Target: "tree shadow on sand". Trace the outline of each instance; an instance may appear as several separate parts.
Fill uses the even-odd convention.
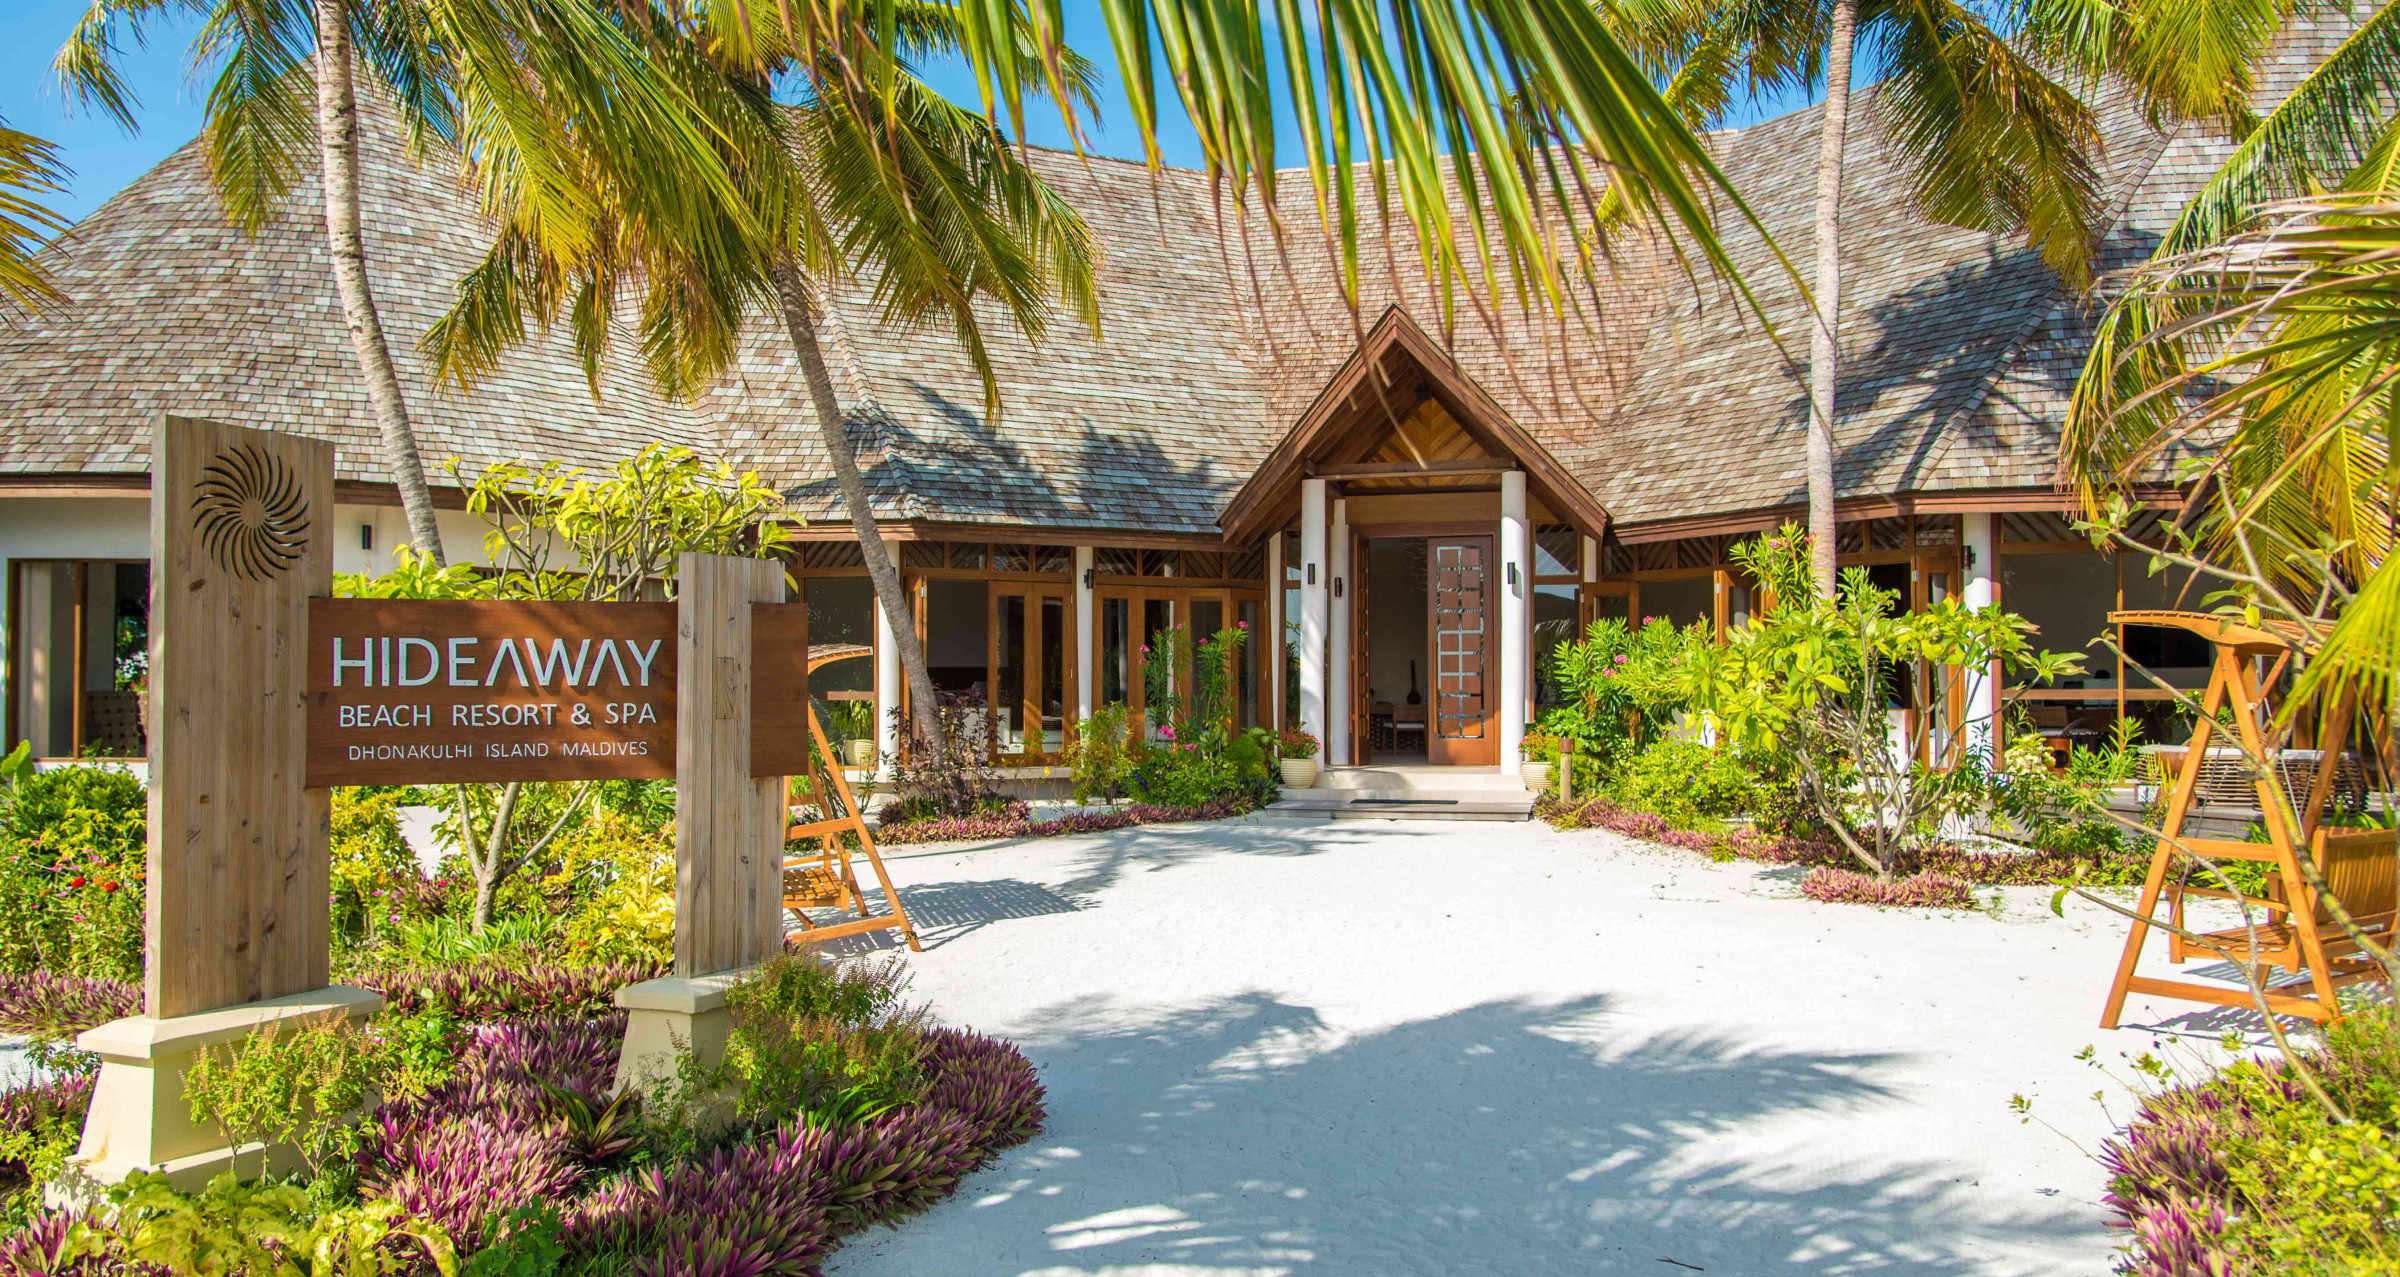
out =
[[[1821,1150],[1774,1156],[1726,1140],[1779,1122],[1865,1114],[1904,1100],[1877,1080],[1896,1056],[1792,1051],[1710,1032],[1680,1031],[1628,1042],[1611,1036],[1604,998],[1551,1005],[1502,1000],[1356,1037],[1339,1034],[1309,1009],[1259,991],[1160,1014],[1098,1000],[1055,1007],[1024,1034],[1048,1088],[1051,1116],[1044,1134],[969,1180],[958,1195],[896,1233],[857,1239],[830,1265],[833,1273],[1493,1273],[1965,1273],[2099,1270],[2104,1243],[2089,1210],[2064,1201],[1995,1202],[1934,1157]],[[1929,1155],[1944,1132],[1924,1131]]]

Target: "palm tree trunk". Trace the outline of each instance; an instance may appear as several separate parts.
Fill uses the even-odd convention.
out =
[[[379,431],[386,468],[391,471],[416,547],[440,566],[447,565],[421,456],[368,279],[361,227],[359,128],[345,0],[314,0],[318,45],[317,116],[327,231],[337,289]]]
[[[1830,597],[1836,586],[1835,442],[1834,415],[1837,379],[1840,270],[1839,212],[1858,0],[1835,0],[1828,45],[1827,90],[1815,206],[1815,322],[1811,325],[1810,412],[1806,448],[1808,512],[1812,576],[1819,593]]]
[[[878,600],[891,624],[907,684],[915,732],[920,740],[936,748],[944,741],[936,697],[927,669],[923,649],[912,621],[913,614],[894,563],[874,521],[868,495],[849,442],[844,420],[818,338],[815,318],[796,265],[788,257],[776,264],[775,279],[786,329],[800,362],[818,426]]]

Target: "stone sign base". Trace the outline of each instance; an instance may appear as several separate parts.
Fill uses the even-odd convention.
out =
[[[726,993],[752,976],[754,965],[697,977],[664,977],[626,986],[615,993],[615,1005],[629,1013],[613,1090],[618,1094],[632,1088],[655,1100],[677,1087],[684,1059],[688,1055],[704,1075],[721,1065],[732,1024]],[[714,1117],[724,1097],[711,1095],[677,1097],[693,1105],[702,1121]]]
[[[185,1075],[200,1050],[240,1040],[264,1024],[329,1017],[358,1020],[381,1010],[386,1001],[380,994],[336,986],[174,1018],[128,1017],[79,1034],[76,1045],[101,1057],[101,1066],[78,1152],[70,1162],[64,1178],[85,1191],[119,1183],[137,1169],[163,1173],[179,1191],[196,1191],[233,1163],[236,1153],[214,1128],[195,1123],[184,1095]],[[267,1167],[281,1172],[299,1166],[297,1150],[280,1146],[264,1150]],[[261,1146],[241,1148],[246,1173]]]

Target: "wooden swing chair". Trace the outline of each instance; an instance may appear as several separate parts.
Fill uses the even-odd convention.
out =
[[[820,845],[815,855],[786,856],[783,872],[783,907],[799,926],[786,939],[807,945],[882,930],[896,930],[911,951],[921,951],[921,944],[881,860],[863,808],[848,786],[841,763],[811,702],[806,713],[814,746],[807,774],[786,779],[784,805],[788,821],[796,801],[815,810],[816,819],[788,823],[785,836],[787,854],[793,842],[814,838]],[[825,665],[872,656],[871,648],[857,645],[810,646],[806,663],[809,676]],[[855,853],[862,854],[880,885],[890,912],[870,915],[854,868]],[[855,916],[847,921],[825,924],[811,922],[807,908],[837,907]],[[856,852],[848,840],[856,838]]]
[[[2228,708],[2246,758],[2269,758],[2260,728],[2261,690],[2279,677],[2295,651],[2290,634],[2216,615],[2166,611],[2112,612],[2111,624],[2177,627],[2204,637],[2215,647],[2211,670],[2191,739],[2172,780],[2159,839],[2100,1024],[2113,1029],[2131,992],[2250,1009],[2262,1002],[2272,1011],[2326,1022],[2342,1015],[2336,991],[2343,984],[2384,977],[2383,970],[2339,923],[2302,870],[2298,856],[2305,847],[2320,878],[2360,929],[2381,946],[2392,943],[2396,900],[2400,900],[2400,848],[2393,830],[2328,830],[2322,823],[2358,706],[2346,696],[2321,725],[2316,773],[2295,831],[2277,767],[2270,766],[2253,783],[2267,840],[2259,843],[2184,835],[2221,710]],[[2176,965],[2195,954],[2247,967],[2264,992],[2137,975],[2138,962],[2163,894],[2170,906],[2168,960]],[[2270,865],[2263,899],[2190,884],[2190,856]],[[2190,940],[2182,935],[2186,897],[2239,901],[2253,921]],[[2266,988],[2274,969],[2308,976],[2306,983]],[[2378,755],[2390,758],[2389,723],[2380,724]]]

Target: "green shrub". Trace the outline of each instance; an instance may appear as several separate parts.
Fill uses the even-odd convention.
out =
[[[68,767],[23,776],[0,794],[0,968],[136,981],[142,974],[146,812],[144,787],[130,772],[111,767]]]
[[[238,1042],[200,1050],[185,1076],[184,1093],[194,1122],[215,1127],[234,1148],[254,1142],[295,1146],[314,1173],[331,1162],[352,1160],[363,1146],[357,1116],[374,1098],[397,1099],[424,1094],[428,1081],[407,1066],[410,1055],[402,1045],[359,1023],[331,1014],[297,1023],[270,1020]]]
[[[333,790],[331,814],[331,854],[332,936],[337,947],[354,946],[368,939],[382,910],[375,907],[400,883],[418,878],[417,864],[399,829],[397,808],[414,799],[415,790],[395,787],[343,787]]]
[[[1136,796],[1146,802],[1175,807],[1197,807],[1239,792],[1241,779],[1234,763],[1194,742],[1169,742],[1142,749],[1136,759],[1132,781]]]
[[[1615,798],[1626,805],[1656,814],[1673,824],[1685,826],[1747,812],[1760,793],[1748,769],[1732,751],[1713,749],[1692,741],[1660,740],[1635,755],[1615,780]]]
[[[1075,800],[1079,803],[1100,799],[1112,800],[1124,796],[1131,759],[1128,742],[1128,708],[1120,702],[1102,707],[1079,725],[1069,755],[1070,775]]]
[[[736,1085],[735,1112],[752,1125],[766,1125],[797,1115],[816,1124],[845,1125],[921,1098],[925,1009],[905,1004],[906,970],[895,960],[875,961],[859,958],[831,961],[803,949],[770,958],[752,979],[730,991],[727,1000],[732,1023],[724,1058],[728,1080]]]
[[[543,882],[544,894],[563,902],[564,917],[558,932],[569,954],[579,961],[646,961],[664,963],[672,958],[675,911],[675,858],[671,827],[655,827],[614,808],[603,808],[561,836],[552,848],[556,861]]]

